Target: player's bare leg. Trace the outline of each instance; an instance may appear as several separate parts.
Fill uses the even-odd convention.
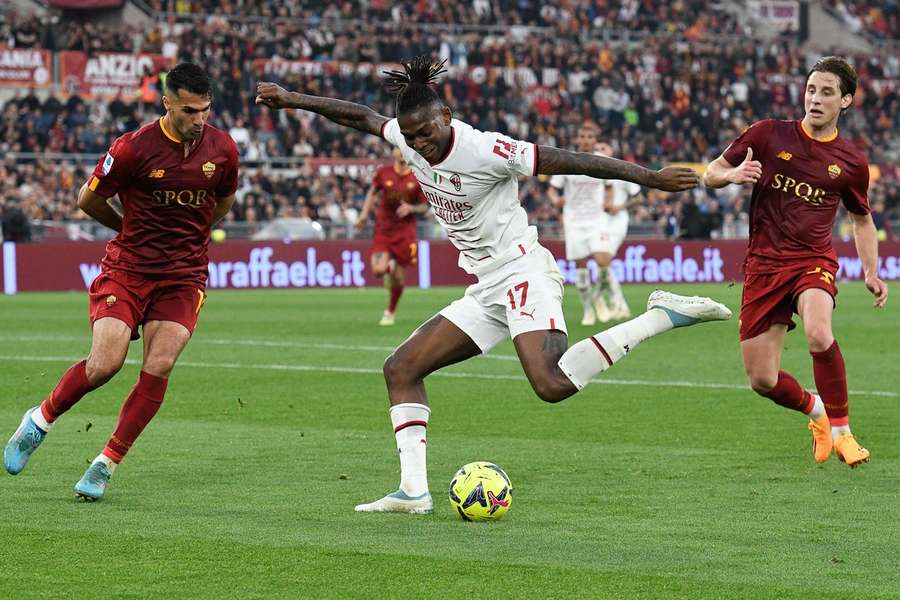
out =
[[[4,464],[9,473],[15,475],[24,469],[31,455],[43,441],[57,419],[81,399],[84,395],[109,381],[120,369],[126,357],[131,333],[130,327],[121,320],[111,317],[105,317],[94,322],[93,326],[91,350],[86,359],[70,367],[41,405],[30,409],[24,415],[20,425],[7,444],[4,451]]]
[[[371,259],[371,266],[374,276],[383,278],[385,288],[389,290],[393,289],[394,283],[391,266],[391,256],[386,252],[377,252],[372,254]],[[392,311],[386,309],[379,324],[383,326],[394,325],[394,315]]]
[[[603,287],[609,292],[608,311],[602,316],[609,317],[605,320],[619,320],[631,318],[631,312],[618,281],[610,267],[613,255],[606,252],[599,252],[594,254],[594,258],[598,266],[598,278],[594,293],[595,302],[604,303],[603,296]],[[600,314],[600,310],[598,307],[598,319],[604,322]]]
[[[582,389],[596,376],[623,358],[640,343],[649,338],[674,328],[690,326],[707,321],[726,320],[731,317],[731,311],[723,305],[709,298],[693,296],[682,296],[656,289],[648,298],[646,312],[632,319],[576,343],[559,358],[558,366],[577,390]],[[527,373],[531,365],[536,365],[540,370],[530,373],[528,377],[540,397],[550,403],[566,398],[567,388],[558,388],[554,374],[541,366],[546,364],[546,360],[534,360],[530,357],[522,362]],[[526,352],[542,352],[543,344],[529,343]]]
[[[424,381],[427,375],[443,367],[463,361],[482,352],[469,336],[443,316],[437,315],[418,328],[384,363],[384,373],[391,407],[390,414],[400,457],[401,480],[399,490],[374,502],[356,506],[356,512],[393,512],[424,513],[431,512],[433,504],[428,488],[426,461],[426,428],[430,413]]]
[[[839,347],[833,336],[832,327],[832,316],[834,305],[833,297],[823,289],[811,288],[800,293],[797,299],[797,309],[803,322],[809,350],[813,360],[813,371],[818,393],[822,398],[829,423],[835,452],[840,460],[853,467],[869,460],[870,452],[858,444],[850,430],[849,423],[848,398],[845,363]]]
[[[592,297],[590,277],[590,273],[587,266],[588,258],[584,257],[575,260],[576,268],[576,285],[583,308],[583,316],[581,324],[585,326],[590,326],[595,325],[598,317],[596,311],[596,305]]]
[[[762,334],[741,342],[741,348],[745,371],[751,388],[758,394],[770,399],[780,406],[806,414],[809,418],[808,426],[812,434],[813,455],[817,462],[824,462],[830,456],[832,449],[832,439],[829,424],[822,398],[803,389],[797,380],[788,372],[781,370],[781,357],[788,326],[781,324],[775,324]]]
[[[95,459],[74,488],[78,496],[89,501],[99,500],[103,497],[107,485],[117,466],[127,453],[131,446],[160,408],[167,387],[168,377],[176,362],[191,336],[189,330],[181,324],[170,321],[149,321],[143,326],[144,340],[144,356],[142,369],[137,382],[122,407],[116,428],[100,455]]]

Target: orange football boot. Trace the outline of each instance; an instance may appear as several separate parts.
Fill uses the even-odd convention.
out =
[[[814,457],[817,463],[824,463],[830,456],[833,448],[833,444],[830,424],[827,415],[823,415],[815,420],[809,420],[808,427],[812,434],[812,445]]]
[[[860,446],[854,437],[852,433],[847,432],[839,436],[834,442],[834,450],[839,459],[851,467],[855,467],[862,463],[870,461],[870,452],[865,448]]]

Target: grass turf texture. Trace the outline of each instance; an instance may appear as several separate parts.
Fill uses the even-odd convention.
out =
[[[427,379],[433,412],[429,434],[429,474],[437,510],[429,516],[355,514],[352,506],[396,489],[398,465],[380,366],[390,347],[402,341],[414,327],[460,294],[460,289],[407,290],[394,328],[378,328],[385,291],[212,292],[193,340],[173,373],[164,406],[117,472],[103,503],[77,503],[71,488],[103,445],[139,369],[141,344],[133,344],[128,364],[112,382],[88,396],[60,421],[21,476],[0,475],[0,598],[201,598],[445,597],[472,594],[518,598],[793,598],[900,597],[900,496],[896,483],[900,460],[896,439],[900,376],[896,367],[897,307],[875,312],[861,283],[843,284],[834,326],[849,369],[853,429],[874,454],[872,463],[852,471],[833,457],[822,467],[813,462],[805,419],[754,395],[744,386],[737,339],[737,320],[670,332],[644,344],[603,378],[617,383],[595,384],[560,405],[546,405],[533,395],[507,341],[491,353],[499,358],[476,358]],[[45,397],[67,366],[89,350],[85,294],[30,294],[0,298],[0,431],[5,442],[25,410]],[[465,524],[450,510],[445,491],[456,468],[473,460],[495,461],[509,473],[516,491],[509,516],[494,524]],[[811,365],[801,331],[789,335],[783,363],[807,386],[812,386]],[[713,294],[737,311],[740,288],[710,285],[673,287],[673,292]],[[566,295],[572,342],[595,331],[578,325],[581,312],[576,293]],[[626,287],[631,306],[642,308],[650,287]]]

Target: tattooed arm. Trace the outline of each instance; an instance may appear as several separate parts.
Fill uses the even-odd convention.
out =
[[[292,108],[305,110],[317,113],[338,124],[380,137],[382,126],[389,118],[379,114],[367,106],[347,101],[331,98],[304,94],[296,92],[290,92],[274,83],[266,82],[259,82],[257,86],[256,104],[261,104],[277,109]]]
[[[601,179],[618,179],[632,182],[645,186],[673,192],[691,189],[699,183],[699,177],[692,168],[670,166],[657,171],[650,170],[636,164],[608,157],[585,153],[567,151],[548,146],[538,146],[537,173],[546,175],[565,174],[579,174]]]

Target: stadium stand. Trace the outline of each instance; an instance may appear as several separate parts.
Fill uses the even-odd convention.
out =
[[[541,8],[539,3],[478,0],[471,3],[444,2],[368,3],[349,2],[327,7],[303,0],[276,3],[260,0],[221,3],[155,0],[152,26],[125,26],[50,12],[41,18],[0,11],[0,43],[10,48],[41,48],[56,52],[140,52],[160,55],[166,63],[189,59],[207,64],[217,82],[214,124],[227,130],[238,143],[245,169],[237,203],[226,224],[240,235],[252,234],[260,224],[277,217],[306,217],[323,222],[332,237],[349,236],[368,184],[364,179],[321,172],[307,163],[322,156],[386,161],[389,148],[374,137],[351,134],[307,113],[275,113],[253,106],[254,84],[261,79],[278,81],[289,87],[366,103],[385,114],[392,114],[392,99],[380,86],[380,69],[404,57],[427,52],[447,58],[451,69],[440,90],[457,115],[484,130],[498,130],[537,142],[570,147],[577,125],[584,119],[596,120],[618,157],[655,167],[670,162],[702,163],[711,159],[744,128],[761,117],[794,118],[801,103],[806,67],[815,56],[788,35],[761,40],[729,37],[739,30],[739,20],[721,4],[699,0],[659,3],[630,0],[602,2],[573,1]],[[86,222],[71,200],[89,168],[115,137],[157,116],[160,73],[147,70],[142,83],[144,98],[86,99],[77,94],[20,92],[0,98],[0,147],[4,155],[0,203],[17,208],[35,222]],[[871,164],[884,165],[870,194],[883,202],[885,221],[900,223],[900,189],[895,170],[898,147],[900,54],[895,43],[882,43],[870,54],[852,56],[862,83],[855,107],[842,119],[842,132],[867,150]],[[689,194],[645,193],[646,202],[632,213],[638,234],[673,237],[746,236],[746,190],[697,190]],[[531,218],[551,236],[558,230],[558,212],[547,200],[545,181],[524,181],[520,193]],[[862,20],[896,41],[896,3],[832,2],[838,14],[881,16]],[[516,27],[493,28],[498,11]]]

